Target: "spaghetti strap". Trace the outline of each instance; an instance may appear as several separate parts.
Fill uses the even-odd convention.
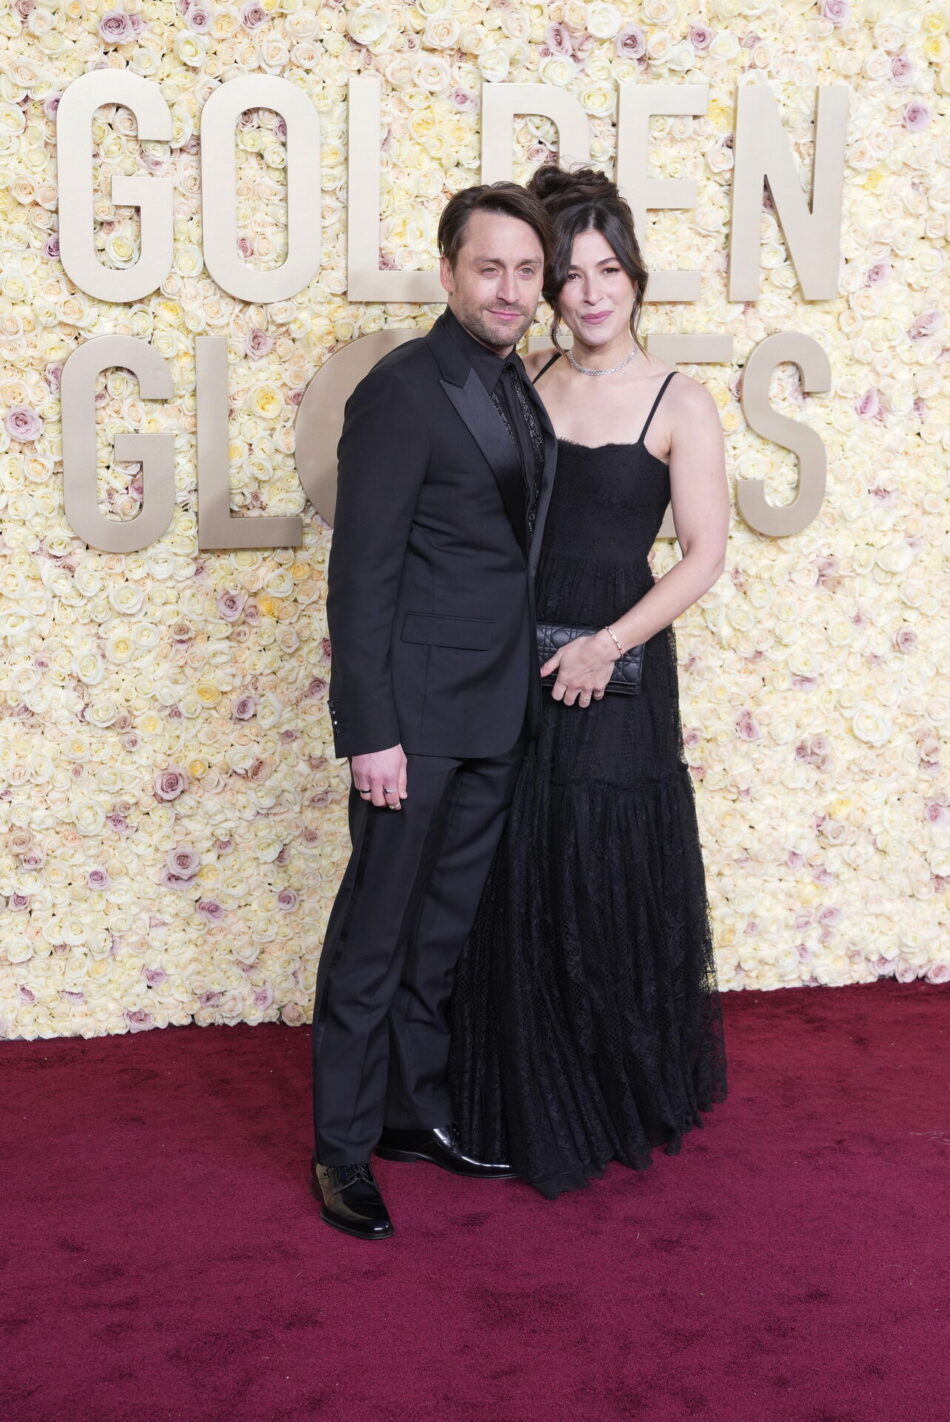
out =
[[[643,443],[655,413],[666,390],[671,380],[677,372],[673,371],[668,374],[661,386],[638,439],[635,443],[640,444]]]
[[[561,356],[561,352],[557,351],[544,365],[533,379],[532,384],[536,385],[542,376]]]

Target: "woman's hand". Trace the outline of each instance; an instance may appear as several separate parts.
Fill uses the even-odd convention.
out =
[[[577,638],[563,646],[541,668],[541,676],[557,671],[557,677],[551,693],[553,698],[569,706],[576,704],[588,708],[592,699],[601,700],[618,655],[616,646],[606,631],[602,630],[593,635]]]

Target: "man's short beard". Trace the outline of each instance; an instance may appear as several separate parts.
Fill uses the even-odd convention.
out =
[[[498,331],[484,322],[481,311],[466,310],[461,313],[456,313],[462,325],[480,342],[493,350],[509,349],[517,345],[529,328],[534,318],[533,313],[525,316],[522,323],[510,332],[506,332],[503,339]]]

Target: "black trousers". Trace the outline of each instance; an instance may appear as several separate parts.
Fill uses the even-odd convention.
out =
[[[353,849],[329,921],[318,972],[313,1034],[314,1110],[317,1158],[328,1166],[367,1161],[385,1126],[426,1128],[449,1124],[451,1113],[446,1081],[449,1044],[448,1011],[456,964],[473,923],[491,860],[500,836],[523,751],[521,744],[505,755],[490,759],[408,756],[408,796],[400,812],[372,807],[351,790],[349,809]]]

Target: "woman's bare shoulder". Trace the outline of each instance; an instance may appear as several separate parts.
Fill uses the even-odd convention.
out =
[[[552,358],[560,354],[553,345],[537,350],[532,350],[524,357],[523,362],[528,375],[533,380]]]
[[[718,408],[713,397],[702,382],[677,370],[676,379],[670,382],[667,393],[671,398],[673,406],[680,413],[697,416],[715,414],[718,418]]]

